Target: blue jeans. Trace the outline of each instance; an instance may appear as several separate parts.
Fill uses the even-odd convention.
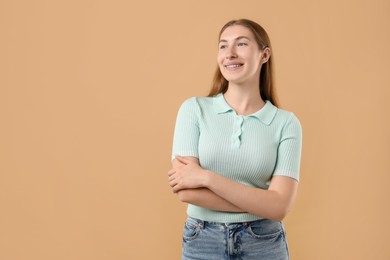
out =
[[[284,227],[281,222],[264,219],[251,222],[237,223],[219,223],[203,221],[194,218],[188,217],[184,228],[182,250],[182,260],[239,260],[288,260],[289,256]]]

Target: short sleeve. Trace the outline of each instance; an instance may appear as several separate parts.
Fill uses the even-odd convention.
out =
[[[181,106],[178,112],[174,133],[172,155],[172,161],[176,155],[185,156],[192,156],[198,158],[198,147],[200,131],[199,126],[199,106],[195,98],[190,98],[185,101]]]
[[[284,127],[282,131],[277,153],[277,160],[273,176],[285,176],[293,178],[299,181],[300,173],[301,150],[302,148],[302,130],[301,125],[297,117],[292,113],[291,114]]]

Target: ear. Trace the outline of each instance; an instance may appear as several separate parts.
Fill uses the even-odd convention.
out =
[[[263,50],[261,62],[262,64],[266,63],[269,59],[271,55],[271,49],[268,47],[267,47]]]

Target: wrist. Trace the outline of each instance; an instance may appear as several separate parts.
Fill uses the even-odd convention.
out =
[[[204,170],[204,174],[203,187],[210,189],[211,180],[212,178],[213,172],[212,172],[208,170]]]

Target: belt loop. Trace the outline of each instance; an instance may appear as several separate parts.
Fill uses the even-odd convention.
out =
[[[200,228],[203,229],[204,229],[206,221],[201,220],[199,223]]]

